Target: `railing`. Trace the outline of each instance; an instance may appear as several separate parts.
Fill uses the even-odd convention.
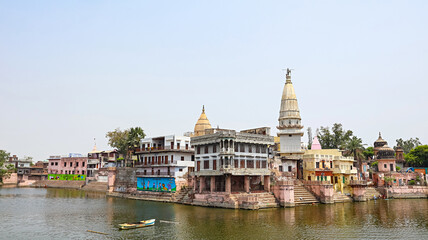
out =
[[[151,147],[147,148],[144,148],[138,149],[142,152],[147,152],[161,150],[194,150],[194,148],[189,145],[186,147],[187,146],[182,146],[180,145],[179,147],[177,146],[172,147],[170,146]]]
[[[363,180],[350,180],[350,185],[367,185],[367,181]]]
[[[331,185],[331,182],[329,181],[316,181],[306,180],[302,180],[302,183],[305,185]]]

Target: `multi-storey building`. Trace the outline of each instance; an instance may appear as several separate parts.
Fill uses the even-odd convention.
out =
[[[314,181],[326,181],[330,182],[334,185],[334,189],[343,193],[350,193],[351,190],[349,186],[351,180],[357,180],[357,169],[353,166],[355,161],[353,157],[347,157],[343,156],[341,151],[337,149],[318,149],[316,150],[307,150],[303,158],[303,175],[305,180]]]
[[[107,182],[108,178],[108,169],[107,171],[108,166],[115,162],[118,157],[118,154],[116,150],[102,151],[98,151],[94,145],[94,149],[90,152],[88,153],[87,174],[87,179],[92,181],[95,180],[99,182]]]
[[[281,163],[279,163],[280,167],[284,172],[288,172],[288,176],[294,176],[301,177],[301,163],[304,151],[302,150],[301,143],[301,138],[303,134],[301,122],[301,118],[296,95],[293,85],[291,81],[290,70],[287,69],[286,79],[281,100],[280,114],[279,117],[278,136],[280,139],[279,148],[279,152]]]
[[[51,174],[69,174],[86,175],[87,173],[87,162],[88,158],[84,157],[80,154],[71,154],[71,153],[67,156],[50,156],[48,159],[49,163],[48,168],[48,173]]]
[[[273,136],[269,136],[270,128],[261,128],[237,132],[233,130],[219,129],[206,129],[204,135],[200,136],[192,137],[191,142],[195,149],[195,180],[194,189],[200,193],[207,192],[223,192],[227,193],[236,192],[247,192],[259,190],[263,190],[270,191],[270,171],[268,165],[268,146],[274,144]]]
[[[194,168],[194,150],[190,144],[190,137],[182,136],[169,135],[158,137],[142,139],[140,143],[140,149],[134,153],[137,155],[137,160],[135,165],[137,178],[137,189],[145,191],[166,191],[173,192],[180,189],[182,185],[187,185],[188,177],[188,172],[192,172]]]

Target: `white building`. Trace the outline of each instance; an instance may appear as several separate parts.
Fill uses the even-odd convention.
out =
[[[150,178],[155,178],[160,181],[164,178],[174,178],[175,184],[179,191],[179,186],[187,184],[188,176],[188,172],[194,172],[194,150],[190,145],[190,137],[183,136],[167,135],[169,136],[164,136],[142,139],[140,143],[140,150],[135,153],[137,156],[136,169],[137,167],[136,173],[138,178],[147,178],[146,181]]]

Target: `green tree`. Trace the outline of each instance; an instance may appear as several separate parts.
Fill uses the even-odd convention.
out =
[[[10,164],[7,163],[8,160],[10,156],[10,153],[9,153],[4,150],[0,150],[0,182],[4,181],[3,180],[3,177],[8,177],[14,169],[14,165]]]
[[[405,159],[407,163],[411,166],[416,167],[428,167],[428,145],[420,145],[422,146],[418,146],[410,151],[409,154],[405,154]]]
[[[348,155],[352,155],[355,160],[357,160],[357,167],[359,174],[361,170],[360,167],[362,164],[362,160],[364,157],[363,153],[362,152],[364,151],[364,147],[361,138],[355,137],[357,136],[352,136],[352,138],[345,144],[345,148],[348,154]]]
[[[374,153],[374,148],[372,147],[367,147],[363,152],[363,154],[366,160],[373,159]]]
[[[140,127],[131,128],[122,131],[119,127],[113,131],[107,133],[105,138],[108,138],[108,144],[112,147],[116,149],[124,158],[125,166],[128,166],[128,162],[131,158],[132,153],[139,145],[140,140],[145,137],[144,131]]]
[[[421,141],[420,143],[419,138],[416,137],[415,139],[411,138],[408,140],[404,140],[401,138],[396,140],[396,146],[394,146],[394,151],[399,145],[403,150],[406,155],[407,154],[413,149],[416,147],[421,145]]]
[[[343,130],[343,126],[339,123],[335,123],[331,129],[331,132],[329,127],[321,127],[320,130],[317,135],[318,135],[318,139],[323,149],[344,149],[346,144],[348,143],[353,135],[353,132],[350,130]]]

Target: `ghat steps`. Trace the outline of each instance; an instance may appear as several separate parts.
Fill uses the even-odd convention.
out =
[[[301,185],[299,184],[295,184],[294,187],[294,196],[295,204],[297,205],[306,204],[319,203],[319,202],[314,195]]]
[[[333,196],[333,199],[335,203],[350,202],[354,201],[353,200],[352,198],[340,192],[335,192]]]

